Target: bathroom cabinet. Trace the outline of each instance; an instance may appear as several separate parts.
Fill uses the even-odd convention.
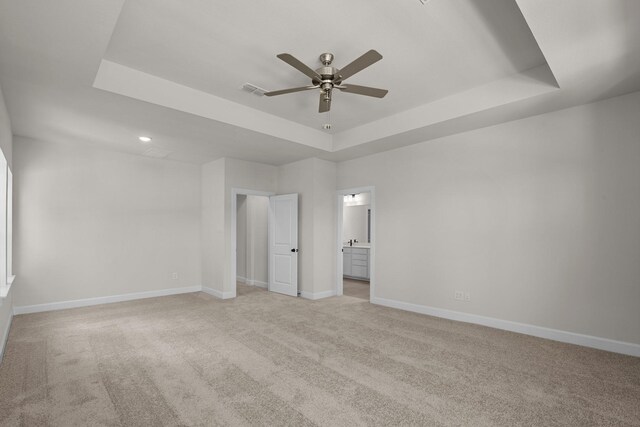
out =
[[[343,276],[351,278],[365,280],[369,280],[370,249],[365,247],[359,247],[345,246],[343,249]]]

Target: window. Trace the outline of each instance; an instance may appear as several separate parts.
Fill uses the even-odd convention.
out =
[[[12,194],[13,177],[4,155],[0,153],[0,298],[6,297],[13,280],[12,271]]]

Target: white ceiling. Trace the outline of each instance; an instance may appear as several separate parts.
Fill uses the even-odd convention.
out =
[[[0,79],[15,135],[47,140],[75,142],[139,154],[147,148],[136,141],[139,134],[153,135],[155,146],[171,151],[170,159],[200,163],[227,156],[279,165],[312,156],[335,160],[343,160],[640,89],[640,3],[636,0],[434,0],[423,6],[418,0],[325,2],[320,5],[330,12],[324,19],[316,3],[284,1],[254,2],[139,0],[59,0],[55,2],[0,0]],[[308,92],[261,99],[238,89],[247,81],[270,90],[306,85],[306,77],[274,56],[287,51],[315,68],[318,54],[328,50],[336,55],[335,65],[339,68],[373,47],[385,58],[350,79],[350,83],[389,88],[389,96],[379,99],[341,93],[333,99],[331,117],[332,135],[319,130],[328,117],[317,113],[317,94]]]
[[[437,0],[425,7],[417,1],[328,0],[321,3],[321,8],[331,12],[325,20],[316,2],[286,0],[254,2],[190,2],[189,7],[173,0],[128,0],[124,6],[105,55],[105,59],[318,129],[326,120],[325,115],[318,114],[318,95],[316,91],[272,98],[251,96],[239,89],[245,81],[270,90],[309,85],[308,77],[276,58],[276,54],[288,52],[315,69],[321,66],[317,56],[324,52],[335,53],[334,65],[340,68],[370,49],[377,49],[385,58],[351,78],[348,82],[389,89],[389,94],[382,100],[342,93],[336,94],[332,107],[331,120],[334,132],[348,129],[544,64],[545,60],[514,0]]]

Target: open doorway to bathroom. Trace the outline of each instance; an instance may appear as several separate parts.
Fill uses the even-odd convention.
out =
[[[338,206],[338,231],[337,239],[339,243],[337,281],[336,291],[338,295],[343,295],[368,300],[373,297],[372,291],[374,279],[374,220],[375,216],[374,207],[374,190],[370,187],[339,191],[337,200]]]
[[[236,194],[236,292],[238,296],[264,291],[268,289],[268,218],[269,196],[246,194]]]

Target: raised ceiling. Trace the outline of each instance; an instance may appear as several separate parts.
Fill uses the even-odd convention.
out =
[[[342,93],[335,94],[331,114],[332,132],[339,132],[443,98],[544,64],[545,60],[514,0],[478,0],[434,1],[425,7],[416,1],[372,2],[368,0],[329,0],[321,3],[301,1],[223,2],[191,2],[187,8],[183,2],[167,0],[128,0],[124,5],[105,55],[105,59],[317,129],[328,120],[325,114],[317,114],[318,97],[313,93],[298,93],[276,98],[256,97],[239,89],[246,81],[268,90],[308,85],[311,79],[276,58],[276,53],[291,53],[314,69],[320,66],[318,56],[324,52],[335,53],[334,64],[338,69],[370,49],[377,49],[385,58],[351,78],[348,82],[390,89],[386,98],[379,100]]]
[[[172,152],[167,158],[200,164],[223,156],[279,164],[313,156],[334,160],[343,160],[640,89],[640,2],[633,0],[433,0],[425,5],[416,0],[385,2],[327,0],[321,3],[282,1],[258,2],[139,0],[59,0],[55,2],[0,0],[0,79],[15,135],[46,140],[73,142],[140,154],[147,148],[137,143],[138,134],[152,134],[155,146]],[[245,81],[272,90],[307,84],[306,77],[274,56],[287,51],[313,67],[319,54],[328,50],[336,55],[335,66],[341,67],[372,47],[383,54],[384,59],[351,78],[350,83],[389,88],[389,95],[382,100],[341,93],[335,95],[330,118],[317,112],[317,96],[307,92],[274,98],[258,97],[239,90]],[[320,125],[330,120],[333,126],[331,133],[321,131]]]

